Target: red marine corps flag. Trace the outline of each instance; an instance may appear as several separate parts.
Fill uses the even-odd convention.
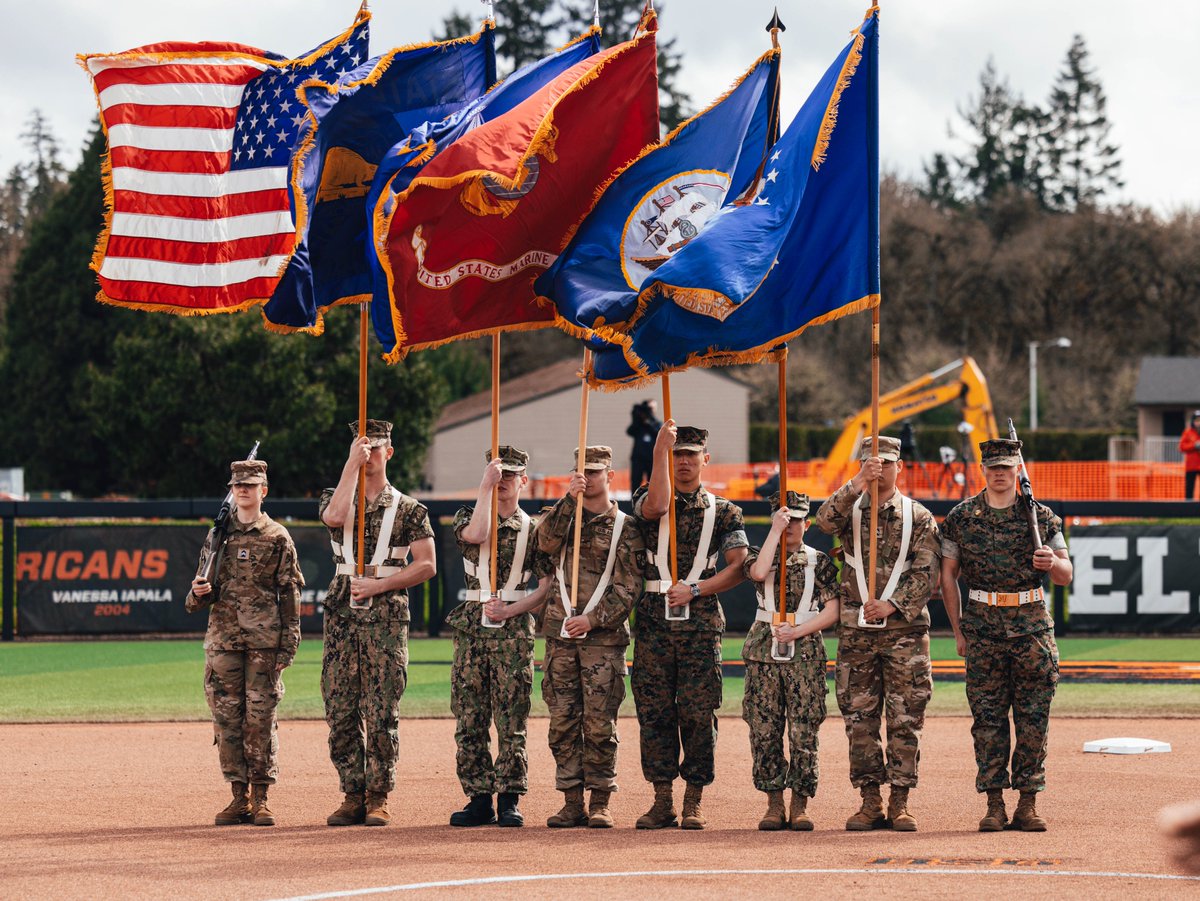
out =
[[[643,32],[632,40],[587,57],[504,114],[481,124],[437,154],[401,192],[384,191],[375,211],[375,249],[388,281],[387,311],[396,337],[380,335],[391,363],[401,359],[411,350],[436,346],[457,339],[553,325],[554,310],[537,306],[531,282],[553,262],[591,205],[597,188],[658,138],[658,95],[653,13],[642,21]]]

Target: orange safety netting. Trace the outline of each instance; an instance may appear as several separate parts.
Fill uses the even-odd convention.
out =
[[[1035,496],[1044,500],[1181,500],[1185,473],[1181,463],[1080,461],[1030,462],[1028,468]],[[963,485],[955,477],[966,477],[966,494],[978,493],[984,486],[978,465],[956,463],[949,465],[907,462],[900,478],[900,489],[911,496],[926,499],[960,499],[963,495]],[[703,482],[712,490],[734,500],[756,499],[755,489],[775,474],[778,465],[771,463],[713,464],[706,468]],[[788,463],[788,488],[809,494],[812,498],[824,498],[850,477],[854,469],[836,473],[827,471],[824,459]],[[531,481],[529,497],[554,499],[565,493],[568,480],[564,477],[549,477]],[[627,496],[629,491],[629,471],[621,470],[615,473],[613,487],[617,496]]]

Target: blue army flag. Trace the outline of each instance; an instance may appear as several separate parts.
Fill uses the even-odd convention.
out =
[[[297,230],[301,240],[288,268],[263,312],[266,327],[274,331],[322,333],[324,310],[336,305],[369,301],[372,283],[370,230],[367,197],[379,161],[395,143],[425,121],[445,117],[484,94],[495,81],[494,25],[489,20],[480,31],[465,38],[400,47],[374,59],[353,58],[354,71],[313,78],[299,85],[298,95],[305,105],[300,143],[293,159],[291,185]]]
[[[721,365],[759,361],[810,326],[869,308],[879,304],[877,8],[873,7],[806,101],[781,139],[772,147],[756,192],[750,201],[727,203],[695,237],[665,262],[645,282],[627,334],[606,335],[614,346],[595,355],[594,383],[614,385],[636,382],[658,372],[684,369],[694,365]]]
[[[473,130],[510,112],[536,92],[600,50],[600,29],[594,26],[555,52],[514,72],[486,94],[443,119],[423,122],[387,151],[375,173],[367,199],[367,208],[374,220],[373,228],[378,231],[393,213],[397,197],[405,192],[427,163],[443,150]],[[373,251],[370,255],[374,284],[372,319],[376,333],[384,347],[393,348],[396,344],[387,277],[377,255]]]
[[[755,185],[768,148],[774,93],[778,83],[779,49],[772,49],[759,58],[728,92],[703,111],[682,124],[619,173],[603,190],[566,250],[534,285],[541,301],[555,305],[559,327],[579,337],[610,336],[635,315],[642,286],[654,277],[654,273],[700,233],[706,222],[728,202],[736,200]]]

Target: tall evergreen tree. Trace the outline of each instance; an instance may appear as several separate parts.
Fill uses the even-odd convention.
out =
[[[1050,172],[1048,194],[1051,206],[1062,211],[1096,204],[1125,185],[1119,176],[1120,164],[1117,146],[1110,142],[1111,124],[1107,118],[1106,98],[1082,36],[1075,35],[1051,91],[1044,131]]]
[[[87,265],[104,218],[99,163],[106,142],[97,128],[80,164],[29,231],[28,243],[18,262],[6,316],[6,352],[0,362],[6,402],[0,406],[0,466],[25,466],[29,486],[65,488],[87,496],[115,492],[152,496],[209,495],[221,490],[229,460],[243,453],[254,438],[264,439],[263,456],[270,462],[272,488],[277,497],[310,494],[337,477],[351,438],[345,424],[357,417],[357,316],[330,314],[322,338],[267,333],[256,313],[185,318],[123,310],[95,302],[96,278]],[[391,369],[374,362],[370,373],[369,410],[396,423],[391,479],[402,488],[417,485],[433,422],[444,396],[443,383],[420,354]]]
[[[31,218],[38,216],[48,207],[50,202],[63,185],[66,171],[59,157],[58,143],[50,128],[48,120],[40,110],[35,109],[31,114],[21,138],[26,144],[32,156],[27,168],[29,184],[28,203],[28,213]]]
[[[677,38],[663,40],[660,32],[658,43],[658,72],[660,95],[660,118],[663,126],[668,132],[693,113],[692,98],[679,84],[683,63],[683,55],[677,44]],[[600,24],[603,31],[603,41],[606,47],[629,39],[641,18],[645,4],[644,0],[602,0],[599,4]],[[593,22],[595,11],[593,0],[563,0],[567,19],[576,31],[586,28]],[[664,18],[667,4],[659,3],[656,7],[660,20]],[[682,6],[676,11],[682,13]]]
[[[505,77],[516,69],[541,58],[558,45],[556,37],[563,22],[554,0],[501,0],[495,4],[497,68],[500,77]],[[435,38],[441,40],[470,34],[479,27],[480,18],[456,10],[443,20],[440,31]]]

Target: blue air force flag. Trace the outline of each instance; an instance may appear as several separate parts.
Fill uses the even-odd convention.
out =
[[[594,383],[630,384],[656,373],[698,366],[760,361],[809,326],[873,307],[879,303],[877,9],[873,8],[829,68],[778,143],[772,146],[752,200],[727,202],[694,237],[657,268],[644,284],[627,334],[604,335],[612,344],[595,356]]]
[[[299,86],[308,113],[293,164],[293,203],[301,241],[288,268],[263,313],[268,329],[321,334],[323,311],[334,305],[369,301],[372,290],[370,220],[366,199],[378,164],[390,148],[421,123],[446,117],[485,93],[495,80],[494,28],[487,23],[481,31],[465,38],[401,47],[374,59],[353,58],[354,71],[310,79]]]

